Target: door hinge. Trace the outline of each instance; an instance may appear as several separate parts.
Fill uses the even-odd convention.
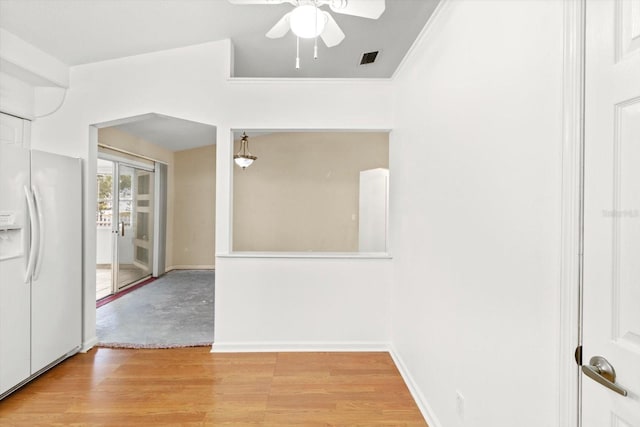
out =
[[[582,345],[576,347],[574,355],[575,356],[575,360],[578,366],[582,366]]]

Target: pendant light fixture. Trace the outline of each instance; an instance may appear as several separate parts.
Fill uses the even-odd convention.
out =
[[[241,144],[238,153],[234,155],[234,162],[240,167],[244,170],[252,164],[258,157],[253,155],[249,152],[248,145],[248,137],[244,131],[241,139]]]

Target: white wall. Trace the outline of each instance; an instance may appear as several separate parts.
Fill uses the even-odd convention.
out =
[[[94,181],[96,148],[90,141],[97,141],[97,131],[89,125],[152,112],[217,126],[216,227],[216,249],[218,254],[229,254],[230,187],[232,167],[231,128],[276,129],[389,129],[391,122],[391,83],[387,81],[299,81],[277,80],[249,81],[229,79],[231,45],[228,40],[74,67],[71,71],[71,89],[62,108],[54,114],[33,123],[32,148],[85,158],[85,180]],[[243,259],[220,258],[216,262],[217,278],[216,343],[297,342],[306,327],[312,340],[348,345],[357,341],[388,342],[389,332],[379,326],[389,322],[388,291],[389,283],[383,272],[389,265],[388,260],[371,260],[366,263],[374,273],[362,274],[362,265],[349,263],[335,267],[336,260],[315,261],[274,259],[267,263]],[[86,348],[95,341],[95,186],[85,186],[85,318],[84,343]],[[270,311],[264,312],[264,302],[252,297],[266,287],[271,291]],[[253,312],[265,314],[258,325],[238,324],[238,319],[250,319]],[[298,293],[286,293],[294,281],[281,279],[290,271],[295,271],[295,284],[301,288]],[[305,319],[292,318],[290,307],[301,306],[307,307]],[[318,319],[333,316],[333,321],[323,322],[322,333],[316,333]],[[343,302],[331,311],[324,302],[335,299]],[[282,325],[281,329],[267,328],[268,324]],[[316,277],[326,278],[321,283]]]
[[[560,188],[562,2],[531,0],[513,1],[448,1],[394,82],[228,80],[230,43],[219,42],[73,67],[67,101],[56,114],[33,123],[32,147],[84,158],[87,183],[95,176],[95,131],[90,124],[153,112],[217,126],[216,225],[217,274],[215,342],[222,350],[272,348],[363,348],[390,340],[423,406],[427,403],[432,411],[432,427],[464,425],[455,414],[455,390],[465,395],[465,426],[547,426],[556,425],[558,312]],[[231,129],[390,129],[391,207],[391,248],[395,260],[229,258],[232,168]],[[95,339],[95,236],[94,217],[95,186],[85,186],[85,346]]]
[[[274,350],[342,350],[383,349],[388,346],[390,327],[389,307],[390,289],[390,260],[360,259],[255,259],[221,258],[217,262],[216,283],[216,321],[222,320],[222,327],[216,324],[213,349],[217,351]]]
[[[0,111],[24,118],[32,118],[35,110],[35,100],[34,87],[20,79],[0,71]]]
[[[0,27],[0,111],[32,120],[35,116],[49,114],[57,108],[64,96],[65,90],[69,85],[69,67],[50,55]]]
[[[394,259],[393,344],[417,390],[434,415],[432,426],[536,427],[557,425],[558,306],[561,166],[563,3],[558,1],[473,1],[447,1],[396,78],[395,118],[391,141],[391,228]],[[456,413],[456,390],[464,396],[464,423]]]

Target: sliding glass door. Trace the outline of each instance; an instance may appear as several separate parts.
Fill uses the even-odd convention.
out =
[[[115,293],[150,276],[152,273],[154,222],[154,171],[115,160],[98,159],[98,171],[97,178],[98,194],[97,217],[97,259],[96,298],[100,299]]]

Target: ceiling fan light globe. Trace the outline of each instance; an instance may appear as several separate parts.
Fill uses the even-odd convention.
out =
[[[302,38],[314,38],[321,34],[324,30],[327,19],[324,14],[313,5],[309,4],[306,5],[298,6],[290,13],[290,25],[293,33]]]

